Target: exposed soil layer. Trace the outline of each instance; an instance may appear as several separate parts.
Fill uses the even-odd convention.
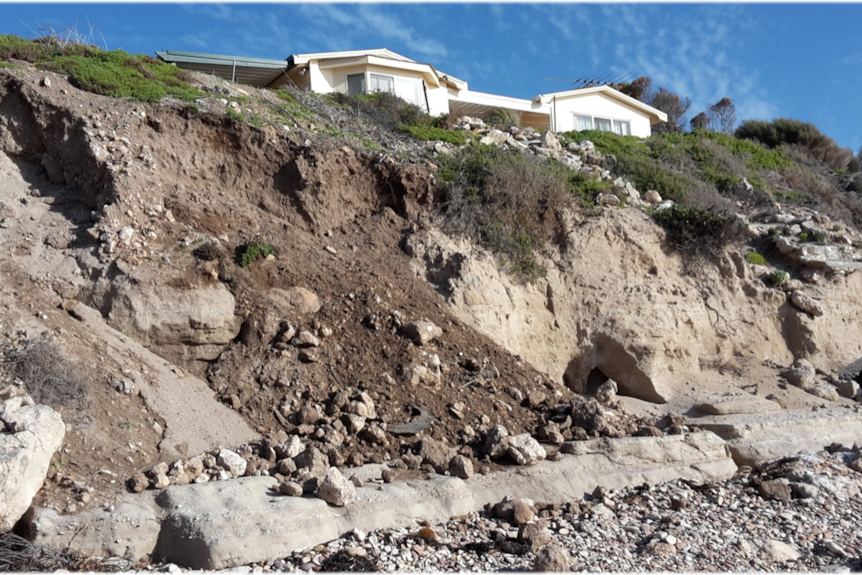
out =
[[[7,346],[47,337],[86,372],[89,383],[85,410],[58,406],[69,425],[65,444],[36,503],[71,512],[111,502],[133,475],[188,452],[165,442],[170,424],[136,390],[136,384],[166,388],[180,404],[184,399],[183,378],[198,377],[211,387],[213,398],[242,416],[261,442],[244,450],[270,463],[253,469],[270,472],[275,457],[267,450],[294,433],[323,451],[332,465],[395,460],[429,436],[483,466],[493,467],[481,448],[494,425],[541,438],[552,452],[562,439],[660,433],[655,424],[671,411],[678,414],[707,399],[760,396],[745,409],[760,409],[765,401],[807,409],[827,401],[778,379],[779,372],[797,358],[822,359],[821,377],[862,353],[862,344],[849,338],[857,313],[852,303],[860,278],[841,275],[808,289],[818,297],[829,297],[828,318],[815,320],[792,306],[784,292],[767,287],[736,253],[710,269],[712,281],[687,276],[655,223],[631,206],[597,220],[575,213],[559,244],[541,256],[549,271],[548,278],[525,285],[500,272],[493,257],[465,239],[447,237],[434,225],[441,195],[421,144],[369,148],[306,124],[256,127],[229,119],[217,97],[205,98],[200,112],[174,100],[149,106],[80,92],[59,76],[24,65],[0,70],[0,316]],[[125,338],[143,343],[176,378],[164,376],[131,350],[118,354],[71,312],[79,301],[96,310]],[[613,425],[592,411],[573,390],[594,393],[609,374],[619,381],[624,401],[607,405]],[[419,345],[405,327],[412,322],[431,322],[441,332]],[[165,294],[159,310],[135,308],[136,294]],[[276,95],[249,89],[249,108],[268,106]],[[347,422],[361,411],[367,416],[367,432],[351,431]],[[671,417],[662,428],[678,434],[685,424]],[[273,254],[255,259],[249,256],[252,244]],[[614,375],[614,367],[638,373],[637,379]],[[422,424],[405,432],[403,426],[423,413]],[[241,439],[207,448],[241,448]],[[216,294],[217,304],[194,307]],[[851,405],[846,397],[829,403]]]
[[[36,503],[73,511],[110,500],[110,489],[122,489],[125,479],[163,459],[159,446],[164,426],[139,397],[118,392],[115,379],[141,377],[141,368],[106,353],[61,306],[64,300],[77,299],[99,310],[109,319],[118,279],[191,290],[221,281],[230,288],[243,329],[214,361],[191,361],[169,353],[165,359],[207,380],[220,400],[240,412],[261,435],[297,431],[294,416],[305,404],[325,406],[336,391],[369,392],[382,425],[408,423],[421,405],[434,419],[428,433],[453,445],[480,445],[485,430],[502,423],[513,433],[535,432],[549,408],[568,403],[575,395],[449,314],[434,288],[413,273],[400,244],[426,216],[436,190],[434,178],[421,168],[309,133],[279,135],[227,120],[223,115],[194,112],[177,103],[149,106],[79,92],[58,76],[23,67],[0,72],[0,142],[9,159],[5,162],[3,204],[10,206],[4,236],[4,300],[8,305],[3,324],[25,330],[25,340],[49,334],[68,355],[87,368],[91,381],[87,423],[72,423],[48,485]],[[335,461],[359,452],[365,461],[393,458],[418,436],[387,436],[382,444],[349,436]],[[268,290],[304,287],[319,297],[320,310],[312,314],[273,305]],[[443,329],[442,336],[420,347],[398,332],[397,323],[427,319]],[[316,332],[321,346],[303,351],[276,341],[287,327]],[[254,239],[273,245],[277,255],[241,268],[235,256]],[[208,262],[195,257],[195,248],[216,237],[223,258]],[[432,377],[410,383],[414,368],[425,365]],[[126,226],[135,232],[131,241],[114,241]],[[40,84],[47,75],[51,88]]]

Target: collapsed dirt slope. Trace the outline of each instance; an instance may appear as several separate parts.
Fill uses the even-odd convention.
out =
[[[33,308],[42,312],[24,335],[32,339],[46,333],[90,372],[93,418],[83,433],[72,433],[59,460],[59,482],[71,478],[106,489],[163,458],[175,457],[177,444],[162,445],[165,421],[151,414],[145,401],[118,391],[127,382],[156,378],[151,369],[100,354],[101,344],[88,347],[79,322],[67,311],[76,299],[101,312],[108,323],[176,365],[176,381],[161,384],[181,387],[185,370],[208,381],[218,399],[237,412],[261,435],[295,427],[286,419],[306,404],[324,406],[336,390],[367,391],[376,403],[382,425],[408,422],[421,405],[437,420],[430,432],[456,445],[479,439],[481,432],[501,422],[514,432],[532,431],[542,418],[532,407],[564,404],[573,394],[507,352],[448,312],[432,287],[412,273],[400,244],[432,199],[435,181],[428,173],[387,160],[385,154],[333,144],[331,138],[309,134],[274,134],[212,114],[197,114],[179,104],[143,105],[79,92],[58,76],[23,67],[0,71],[0,140],[4,154],[4,227],[4,285],[17,287],[8,297],[7,322],[20,325]],[[330,457],[339,462],[355,451],[354,463],[398,456],[401,442],[391,436],[383,445],[351,438]],[[420,347],[398,332],[399,323],[426,319],[443,328],[441,337]],[[239,249],[256,238],[273,245],[277,255],[241,268],[233,258]],[[322,342],[300,361],[298,348],[275,345],[286,330],[315,332]],[[197,259],[194,251],[214,238],[223,257],[219,262]],[[74,499],[75,491],[59,491],[53,503],[62,507]],[[294,298],[298,292],[311,299],[311,308]],[[111,457],[93,457],[95,451],[111,451]],[[232,447],[248,440],[238,435]]]
[[[201,450],[255,443],[251,473],[275,473],[273,446],[293,434],[319,447],[330,464],[351,466],[409,456],[417,438],[431,436],[485,466],[481,445],[494,425],[538,435],[550,419],[563,424],[562,438],[579,437],[570,417],[576,392],[593,393],[604,378],[613,378],[646,420],[621,417],[609,435],[655,432],[655,418],[718,397],[758,397],[757,409],[822,405],[824,398],[784,384],[778,374],[797,359],[811,360],[825,377],[862,354],[854,329],[860,318],[854,300],[862,275],[838,273],[805,288],[826,306],[821,318],[792,306],[790,293],[768,286],[742,257],[744,247],[693,277],[684,275],[680,256],[668,248],[662,230],[638,208],[606,209],[600,218],[568,213],[561,241],[540,257],[548,276],[526,285],[500,272],[494,257],[466,239],[445,236],[434,223],[441,196],[424,158],[393,159],[391,150],[357,146],[308,126],[255,127],[229,119],[217,97],[201,99],[203,112],[173,101],[147,105],[82,93],[58,76],[23,65],[0,71],[0,189],[4,326],[8,339],[49,337],[89,372],[89,420],[74,425],[52,471],[54,480],[36,502],[72,512],[94,500],[81,494],[95,487],[99,503],[110,499],[129,478],[161,461],[202,454]],[[157,401],[189,402],[193,386],[201,416],[186,427],[170,419]],[[418,344],[408,326],[427,321],[440,328],[433,339]],[[419,413],[429,414],[427,430],[394,433]],[[252,246],[273,248],[272,254],[240,264]],[[219,434],[200,436],[195,427],[219,427]],[[836,407],[853,402],[835,397]]]

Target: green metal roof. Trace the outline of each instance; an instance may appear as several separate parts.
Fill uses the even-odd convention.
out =
[[[191,52],[167,50],[156,51],[156,55],[165,62],[172,63],[180,68],[215,75],[230,81],[261,87],[267,86],[280,76],[288,67],[288,61],[237,56]]]

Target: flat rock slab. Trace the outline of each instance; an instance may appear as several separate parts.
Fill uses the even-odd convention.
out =
[[[749,414],[765,413],[781,411],[781,407],[778,403],[757,396],[744,396],[718,399],[713,401],[708,401],[697,405],[693,408],[701,413],[712,415]]]
[[[613,489],[649,482],[656,483],[683,477],[698,480],[721,480],[732,476],[736,468],[723,441],[710,431],[677,436],[603,439],[575,443],[572,448],[577,452],[557,462],[544,461],[529,467],[515,467],[485,476],[477,476],[466,482],[454,477],[434,476],[427,480],[416,480],[356,488],[357,500],[346,507],[331,507],[318,498],[280,496],[269,490],[275,480],[265,477],[240,478],[229,481],[170,487],[158,495],[156,501],[166,515],[155,552],[156,558],[195,569],[224,569],[287,554],[297,549],[328,542],[355,528],[365,531],[390,527],[415,525],[418,519],[436,522],[482,509],[486,503],[498,501],[507,495],[559,503],[579,499],[600,485]]]
[[[569,443],[574,452],[557,462],[543,461],[531,467],[515,467],[488,476],[476,476],[468,483],[479,511],[485,503],[499,501],[506,495],[552,503],[580,500],[586,494],[591,494],[598,485],[610,490],[647,483],[653,484],[681,478],[718,481],[731,477],[737,470],[724,441],[710,431],[689,434],[658,437],[630,437],[614,439],[607,438]]]
[[[688,420],[691,424],[713,432],[726,440],[735,460],[738,465],[748,465],[753,467],[770,460],[794,455],[801,451],[820,451],[835,442],[851,446],[862,438],[862,413],[846,409],[836,410],[824,410],[813,412],[809,410],[790,410],[754,415],[735,414],[731,415],[710,416]]]
[[[168,511],[155,552],[155,557],[187,567],[198,569],[222,569],[259,561],[337,539],[342,534],[357,527],[365,531],[401,525],[413,525],[418,518],[438,522],[472,511],[474,502],[461,479],[440,476],[430,479],[387,484],[378,490],[376,486],[356,488],[357,500],[346,507],[331,507],[317,497],[289,497],[276,494],[270,489],[275,480],[267,477],[250,477],[221,482],[169,487],[157,497],[157,503]]]
[[[107,513],[101,509],[95,509],[74,515],[60,515],[53,509],[40,508],[35,511],[33,522],[35,536],[34,543],[55,549],[64,549],[69,548],[86,556],[114,556],[127,558],[137,561],[152,553],[155,547],[161,527],[161,523],[155,513],[149,494],[133,495],[127,494],[124,502],[120,503],[112,513]]]
[[[160,452],[166,457],[187,457],[200,454],[218,445],[234,446],[258,440],[259,436],[240,415],[217,400],[214,393],[203,380],[186,374],[136,341],[109,326],[99,312],[79,302],[69,302],[67,309],[75,318],[87,324],[92,336],[102,340],[109,351],[117,357],[129,357],[129,363],[145,364],[148,369],[147,377],[136,378],[135,382],[148,406],[164,419],[166,426],[164,437],[159,446]]]

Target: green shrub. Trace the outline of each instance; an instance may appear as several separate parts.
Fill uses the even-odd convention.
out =
[[[755,251],[751,251],[746,254],[746,261],[751,264],[756,265],[767,266],[769,265],[767,261],[764,256]]]
[[[778,287],[785,285],[789,280],[789,274],[785,271],[780,270],[776,270],[770,275],[770,279],[773,286]]]
[[[634,136],[621,136],[615,133],[611,132],[595,130],[580,131],[568,132],[560,134],[562,140],[567,144],[572,142],[591,141],[599,152],[603,154],[612,154],[618,157],[624,155],[640,154],[649,155],[650,151],[649,147],[641,139]]]
[[[429,126],[442,127],[441,119],[432,117],[416,106],[389,92],[378,92],[373,94],[363,95],[349,95],[341,93],[334,93],[330,95],[333,102],[342,105],[356,114],[389,131],[396,131],[400,125],[415,126]]]
[[[818,230],[819,231],[807,232],[803,232],[799,234],[798,238],[800,242],[825,243],[827,238],[826,233]]]
[[[754,140],[760,142],[770,148],[776,148],[780,146],[793,146],[804,151],[807,155],[836,169],[845,169],[854,154],[848,149],[843,149],[831,138],[822,133],[815,125],[798,120],[785,118],[779,118],[771,121],[749,120],[743,122],[735,133],[736,138]]]
[[[589,140],[594,143],[597,151],[603,154],[612,154],[616,159],[615,172],[628,177],[638,190],[657,190],[663,198],[671,199],[677,202],[685,202],[689,191],[695,184],[692,178],[664,167],[657,159],[672,140],[672,135],[668,134],[666,139],[650,140],[650,146],[636,136],[621,136],[611,132],[589,130],[578,132],[569,132],[561,135],[565,143]],[[652,143],[657,143],[656,149],[651,148]]]
[[[243,115],[239,112],[232,108],[228,108],[226,114],[229,119],[233,121],[240,122],[244,121]]]
[[[718,132],[703,131],[699,136],[715,142],[725,147],[735,155],[746,158],[749,167],[770,170],[777,170],[794,165],[782,149],[776,149],[768,150],[747,139],[741,139],[732,135]]]
[[[445,224],[450,230],[467,234],[497,255],[513,274],[528,279],[543,272],[535,259],[535,253],[554,240],[557,228],[556,214],[559,209],[576,204],[569,179],[571,172],[558,162],[545,161],[532,155],[472,143],[451,156],[441,157],[438,175],[445,188]]]
[[[427,141],[441,141],[450,143],[461,146],[466,143],[465,133],[461,131],[448,130],[428,125],[407,125],[403,124],[398,126],[398,130],[407,133],[420,140]]]
[[[238,248],[238,263],[243,267],[248,267],[259,258],[264,258],[276,254],[276,250],[271,244],[265,243],[256,240]]]
[[[579,200],[582,207],[589,207],[595,205],[595,199],[599,193],[610,192],[613,188],[613,183],[592,178],[583,173],[575,171],[569,171],[568,181],[570,192]]]
[[[686,257],[685,265],[689,266],[702,264],[704,260],[720,256],[728,244],[740,236],[740,228],[734,217],[714,209],[676,204],[668,209],[651,212],[653,219],[667,231],[668,239],[674,248]]]
[[[484,120],[488,124],[506,128],[515,126],[516,127],[520,126],[521,116],[521,112],[506,108],[496,108],[487,115]]]
[[[16,59],[34,63],[58,56],[70,56],[75,55],[84,56],[100,50],[96,47],[80,42],[60,42],[57,38],[47,37],[36,40],[29,40],[13,35],[0,35],[0,60]]]
[[[213,261],[220,260],[223,256],[222,252],[218,244],[214,241],[210,241],[205,243],[194,249],[192,253],[195,258],[206,261]]]
[[[249,124],[258,128],[262,128],[264,126],[264,122],[260,115],[255,113],[252,113],[247,120]]]

